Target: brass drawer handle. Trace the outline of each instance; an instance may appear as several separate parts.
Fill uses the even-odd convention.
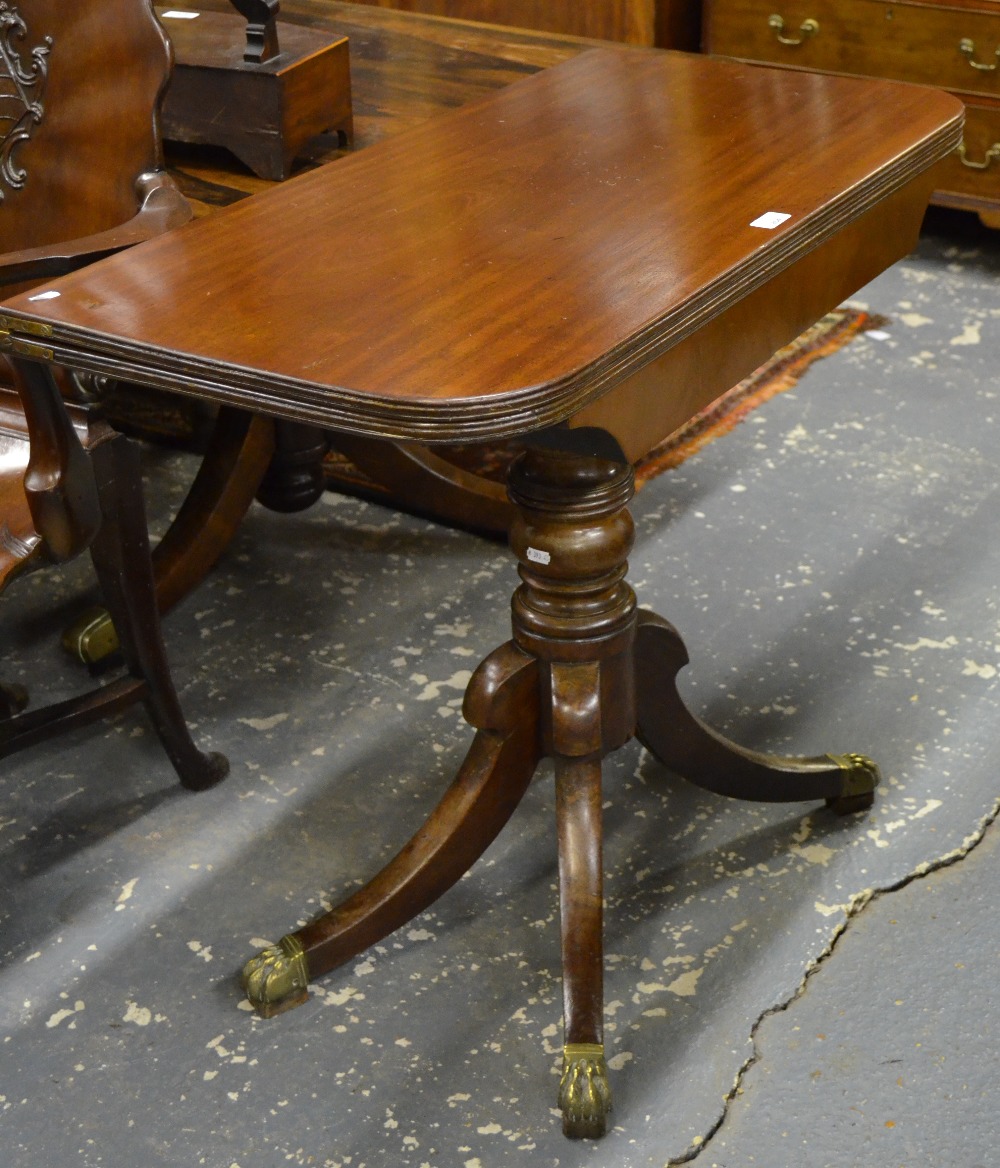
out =
[[[783,36],[784,20],[779,14],[772,14],[768,20],[769,27],[775,31],[777,40],[783,45],[796,46],[803,44],[808,38],[817,34],[819,30],[819,24],[814,18],[807,18],[799,27],[800,36],[796,38]]]
[[[972,161],[967,158],[965,144],[963,140],[957,148],[961,163],[967,167],[978,170],[985,170],[991,165],[994,160],[1000,158],[1000,142],[992,144],[987,150],[982,162]]]
[[[998,67],[996,62],[990,64],[982,63],[972,59],[975,52],[975,48],[974,41],[970,38],[962,38],[959,44],[959,51],[967,57],[969,65],[973,68],[980,71],[996,71]],[[995,50],[995,56],[1000,57],[1000,47]]]

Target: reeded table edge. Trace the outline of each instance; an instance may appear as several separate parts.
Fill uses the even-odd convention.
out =
[[[90,329],[49,321],[42,311],[31,313],[0,305],[2,327],[11,333],[7,345],[20,354],[240,408],[372,437],[437,443],[500,440],[561,423],[699,329],[912,180],[959,145],[964,112],[959,105],[953,118],[844,196],[799,221],[674,310],[655,319],[597,360],[559,379],[517,390],[457,398],[395,398],[341,386],[317,383],[142,344]]]

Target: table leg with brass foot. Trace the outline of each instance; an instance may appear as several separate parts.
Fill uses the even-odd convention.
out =
[[[666,768],[705,789],[724,796],[767,802],[824,800],[838,814],[870,808],[879,779],[878,767],[871,760],[860,754],[826,755],[809,758],[782,757],[754,752],[730,742],[695,717],[683,704],[676,687],[676,675],[688,662],[688,654],[678,633],[667,621],[649,612],[639,613],[636,646],[636,672],[638,737]]]
[[[602,918],[603,878],[601,836],[601,759],[593,758],[555,760],[556,802],[559,844],[561,935],[564,1013],[564,1052],[558,1099],[565,1134],[572,1138],[596,1138],[605,1134],[611,1099],[603,1042],[603,967]]]

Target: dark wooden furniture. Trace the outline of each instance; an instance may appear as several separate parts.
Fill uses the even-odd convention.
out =
[[[347,37],[278,21],[278,0],[232,0],[238,12],[171,6],[157,9],[174,47],[174,70],[162,104],[163,133],[169,139],[187,143],[223,145],[261,178],[279,180],[289,176],[294,160],[310,140],[324,132],[337,131],[347,143],[352,135],[352,109]]]
[[[965,135],[959,148],[938,169],[932,203],[976,212],[987,226],[1000,228],[1000,7],[992,0],[761,0],[704,0],[703,48],[707,52],[795,68],[905,80],[943,87],[962,99],[966,107]]]
[[[279,43],[277,17],[280,5],[278,0],[231,0],[232,6],[247,20],[246,41],[243,51],[244,60],[250,63],[260,63],[279,54]]]
[[[0,6],[0,132],[0,283],[10,291],[80,267],[190,219],[190,209],[162,169],[153,111],[169,67],[169,48],[148,4],[140,0],[114,4],[114,18],[103,28],[108,0],[22,0]],[[170,676],[159,628],[143,508],[140,467],[134,446],[80,406],[66,409],[60,394],[79,397],[79,388],[65,371],[23,362],[12,353],[0,359],[0,586],[28,571],[72,558],[89,548],[102,589],[119,628],[127,667],[127,676],[74,699],[22,713],[26,698],[19,687],[6,686],[0,699],[0,757],[57,733],[108,715],[137,700],[143,700],[183,785],[197,789],[219,782],[229,768],[222,755],[203,755],[191,741]],[[115,86],[100,85],[100,77],[115,76]]]
[[[464,715],[478,731],[458,775],[424,825],[387,866],[344,903],[252,960],[245,971],[246,990],[261,1012],[274,1013],[304,999],[308,980],[351,958],[426,908],[474,863],[509,818],[543,756],[555,765],[563,932],[565,1055],[559,1099],[567,1135],[595,1136],[604,1131],[611,1099],[602,1044],[601,759],[636,734],[673,771],[714,792],[752,800],[825,800],[838,812],[869,806],[878,775],[873,762],[852,754],[790,760],[746,751],[719,737],[685,710],[673,680],[688,658],[677,632],[660,617],[639,612],[627,575],[633,459],[914,245],[932,179],[928,170],[960,137],[961,103],[942,93],[910,86],[765,70],[702,57],[624,49],[587,52],[431,123],[52,284],[45,302],[16,297],[2,307],[13,348],[25,361],[54,362],[371,437],[432,442],[523,437],[528,447],[511,472],[510,491],[518,512],[510,534],[522,582],[513,599],[513,639],[487,656],[468,685]]]
[[[594,38],[613,40],[640,45],[691,49],[696,47],[697,12],[692,0],[361,0],[361,2],[387,8]]]

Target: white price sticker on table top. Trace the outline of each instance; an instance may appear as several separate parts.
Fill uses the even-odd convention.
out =
[[[161,17],[165,19],[190,20],[197,18],[201,13],[183,10],[170,10],[161,13]]]
[[[749,224],[753,227],[771,230],[788,220],[792,216],[788,213],[784,213],[772,211],[763,214]]]

